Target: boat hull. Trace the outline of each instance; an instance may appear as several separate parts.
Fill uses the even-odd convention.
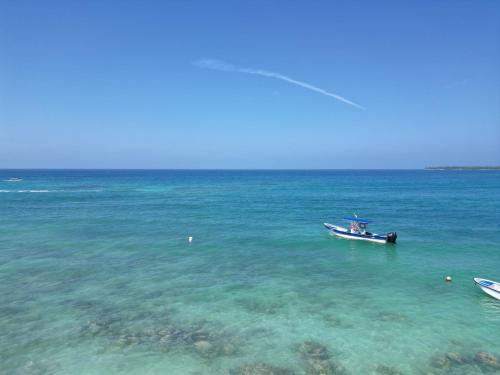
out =
[[[386,235],[380,235],[376,234],[366,235],[362,234],[352,233],[348,230],[344,228],[327,223],[324,223],[324,225],[332,235],[335,235],[342,238],[356,240],[360,240],[377,243],[384,244],[388,243],[388,239]]]
[[[474,278],[474,282],[480,287],[482,291],[494,298],[498,300],[500,300],[500,283],[495,282],[490,280],[478,278]]]

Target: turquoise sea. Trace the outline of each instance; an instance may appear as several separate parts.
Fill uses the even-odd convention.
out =
[[[206,171],[114,170],[1,170],[0,181],[0,373],[5,374],[367,374],[500,374],[500,302],[484,294],[472,282],[474,275],[500,281],[500,173],[492,171]],[[397,245],[381,245],[331,237],[323,227],[322,222],[342,224],[342,218],[353,213],[374,220],[370,228],[375,232],[398,231]],[[24,178],[19,182],[4,181],[13,176]],[[454,277],[452,283],[443,282],[446,275]]]

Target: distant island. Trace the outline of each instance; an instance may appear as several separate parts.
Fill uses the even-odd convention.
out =
[[[423,168],[426,170],[500,170],[500,166],[430,166]]]

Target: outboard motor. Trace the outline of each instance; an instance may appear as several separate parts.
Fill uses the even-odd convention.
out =
[[[391,232],[387,233],[387,242],[390,243],[395,243],[397,238],[397,233],[395,232]]]

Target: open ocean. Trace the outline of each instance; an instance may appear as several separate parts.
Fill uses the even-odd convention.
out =
[[[500,374],[500,302],[483,293],[471,280],[476,276],[500,281],[500,172],[490,171],[191,171],[129,170],[0,170],[0,374],[228,374],[263,375],[280,374]],[[355,213],[374,221],[369,228],[376,233],[398,231],[397,245],[383,245],[331,237],[321,223],[343,224],[342,217]],[[23,182],[7,182],[8,177],[23,177]],[[444,283],[445,276],[451,275],[454,282]]]

